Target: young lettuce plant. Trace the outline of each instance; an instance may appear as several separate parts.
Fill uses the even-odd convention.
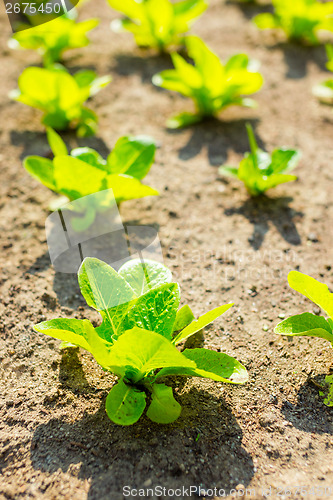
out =
[[[95,72],[90,70],[83,70],[78,72],[72,76],[63,68],[54,67],[50,69],[34,67],[29,67],[23,71],[19,78],[18,83],[19,89],[12,91],[10,95],[13,99],[43,111],[42,123],[57,130],[65,130],[69,128],[73,128],[77,130],[77,136],[83,137],[96,133],[98,119],[96,114],[91,110],[84,106],[85,101],[110,83],[111,79],[108,75],[97,79]]]
[[[181,405],[174,399],[172,388],[164,383],[164,379],[171,375],[204,377],[217,381],[232,383],[245,383],[248,378],[246,368],[233,358],[225,354],[202,348],[186,349],[181,352],[176,348],[178,344],[196,333],[228,310],[233,304],[222,305],[195,320],[193,314],[187,305],[179,309],[180,293],[178,284],[173,282],[169,269],[159,263],[148,260],[143,262],[138,259],[126,262],[117,272],[104,262],[94,258],[86,258],[79,269],[78,278],[81,291],[89,306],[100,312],[103,322],[96,328],[87,320],[61,318],[43,322],[35,326],[35,330],[63,341],[62,347],[78,346],[90,351],[100,366],[116,375],[119,379],[106,398],[106,412],[113,422],[120,425],[130,425],[135,423],[141,416],[146,406],[147,396],[150,402],[146,415],[155,422],[167,424],[176,420],[181,412]]]
[[[313,90],[313,94],[318,97],[320,101],[326,104],[333,104],[333,78],[327,80],[321,84],[314,87]],[[326,48],[328,59],[327,68],[333,73],[333,45],[327,45]]]
[[[258,14],[254,19],[255,24],[261,29],[280,29],[284,31],[289,40],[291,40],[311,45],[315,45],[319,43],[317,35],[317,30],[333,30],[333,2],[322,3],[316,0],[271,0],[275,10],[274,14],[268,13]]]
[[[87,229],[94,222],[97,213],[107,210],[114,199],[118,205],[124,201],[160,194],[154,189],[140,182],[147,175],[154,161],[156,147],[154,141],[149,137],[145,136],[131,137],[121,137],[116,143],[114,148],[106,160],[95,150],[87,147],[74,149],[68,154],[67,148],[60,136],[50,127],[47,131],[49,143],[54,156],[53,160],[38,156],[32,156],[26,157],[23,164],[26,170],[35,178],[52,190],[66,197],[66,201],[80,200],[79,204],[73,204],[73,209],[77,208],[85,215],[71,218],[71,223],[75,231],[81,232]],[[85,199],[88,195],[105,190],[105,196],[102,204],[100,198],[97,204],[92,205],[91,198]],[[64,204],[64,200],[60,198],[59,202],[50,207],[56,209],[60,204]],[[108,189],[112,189],[114,198],[110,199]]]
[[[114,21],[110,26],[116,31],[128,31],[132,33],[138,46],[155,48],[162,52],[166,52],[169,47],[183,43],[184,35],[189,29],[194,22],[207,8],[207,4],[205,0],[184,0],[173,3],[169,0],[147,0],[140,2],[133,0],[108,0],[111,7],[123,13],[126,17],[126,19]]]
[[[296,167],[300,157],[300,153],[296,150],[283,148],[274,150],[271,155],[259,148],[255,138],[253,130],[250,124],[246,124],[251,152],[246,153],[238,168],[227,166],[221,166],[219,170],[221,174],[237,178],[243,182],[250,195],[255,197],[280,184],[296,180],[296,176],[288,174],[292,169]]]
[[[312,313],[307,312],[293,316],[279,323],[275,328],[275,333],[288,336],[304,336],[321,338],[327,340],[333,348],[333,295],[329,290],[326,284],[320,282],[309,276],[296,271],[291,271],[288,276],[288,281],[291,288],[300,293],[326,312],[328,318],[326,319],[322,316],[318,316]],[[328,406],[333,406],[333,376],[326,376],[326,382],[329,387],[329,392],[327,397],[324,402]]]
[[[61,60],[64,52],[70,49],[85,47],[90,43],[86,33],[96,27],[99,23],[99,19],[91,19],[86,21],[80,22],[65,16],[62,16],[44,24],[37,26],[15,33],[9,41],[10,48],[17,49],[29,49],[38,51],[42,55],[44,66],[48,67]]]
[[[154,85],[170,90],[176,91],[183,95],[192,99],[196,109],[195,113],[182,113],[170,119],[167,123],[168,128],[179,128],[199,122],[206,118],[215,117],[228,106],[237,105],[251,107],[255,104],[253,100],[245,97],[258,91],[263,86],[263,76],[254,69],[254,65],[245,54],[239,54],[231,57],[224,66],[218,56],[209,49],[201,39],[195,36],[188,36],[185,40],[188,53],[195,65],[188,63],[177,53],[171,54],[175,69],[166,70],[154,75],[153,80]]]

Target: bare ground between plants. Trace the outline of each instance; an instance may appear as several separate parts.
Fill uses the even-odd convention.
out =
[[[113,82],[91,102],[100,117],[99,135],[85,142],[105,154],[119,136],[127,134],[151,134],[161,146],[147,182],[160,190],[162,196],[128,203],[122,207],[122,219],[158,226],[166,264],[171,267],[180,283],[184,302],[188,302],[197,315],[224,302],[235,301],[233,309],[206,330],[205,338],[194,339],[209,348],[224,351],[242,361],[249,369],[250,381],[245,387],[233,387],[201,380],[175,380],[176,396],[184,410],[175,425],[157,426],[144,417],[134,427],[124,428],[111,424],[104,411],[105,396],[114,379],[100,370],[89,354],[77,350],[60,353],[58,342],[33,332],[33,323],[58,316],[98,319],[81,298],[75,276],[56,273],[50,264],[44,229],[51,193],[22,170],[21,159],[28,154],[48,154],[48,145],[36,111],[8,99],[7,92],[16,87],[17,77],[27,64],[38,64],[38,57],[27,52],[11,53],[5,44],[11,32],[3,10],[1,14],[1,185],[1,225],[0,412],[0,499],[23,498],[121,500],[123,486],[173,488],[192,485],[229,490],[241,485],[252,490],[251,498],[263,498],[262,490],[271,488],[271,498],[277,498],[279,489],[290,488],[292,498],[333,498],[333,413],[323,405],[316,386],[332,368],[332,352],[327,343],[312,339],[287,340],[274,335],[273,328],[280,317],[311,309],[311,304],[289,289],[286,280],[289,269],[298,269],[333,286],[332,251],[333,110],[318,104],[311,94],[311,87],[325,78],[325,53],[323,48],[308,49],[285,44],[255,30],[248,18],[259,9],[214,1],[194,29],[223,58],[243,50],[261,61],[266,84],[257,96],[258,110],[229,109],[220,122],[207,123],[179,132],[168,132],[163,125],[170,113],[192,108],[190,103],[180,97],[154,88],[149,81],[155,72],[170,65],[170,59],[136,49],[130,35],[114,35],[109,29],[112,12],[102,0],[85,4],[82,16],[100,15],[102,22],[92,36],[93,45],[66,57],[70,68],[93,67],[101,74],[112,72]],[[283,144],[300,148],[304,156],[297,170],[300,180],[272,191],[268,200],[250,201],[238,182],[219,179],[217,165],[237,162],[248,147],[245,129],[246,119],[252,123],[262,145],[269,149]],[[332,488],[330,493],[296,494],[296,487]],[[78,141],[70,134],[64,137],[73,147]]]

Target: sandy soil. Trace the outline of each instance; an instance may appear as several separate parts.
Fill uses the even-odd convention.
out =
[[[332,256],[332,146],[333,114],[330,108],[318,104],[310,89],[326,77],[324,47],[306,48],[290,45],[256,30],[249,20],[260,8],[227,4],[214,0],[194,29],[223,59],[242,50],[261,61],[266,84],[257,96],[258,110],[229,109],[219,122],[207,123],[178,132],[168,132],[163,125],[170,114],[191,108],[191,103],[179,96],[152,87],[151,77],[156,71],[171,66],[170,59],[136,49],[130,34],[116,35],[109,30],[109,22],[115,16],[102,0],[85,4],[81,18],[97,15],[103,20],[93,34],[91,47],[73,52],[65,58],[68,68],[94,67],[100,74],[111,73],[114,81],[90,103],[100,116],[100,128],[97,137],[78,142],[72,134],[63,136],[70,145],[87,144],[105,154],[122,134],[151,134],[161,146],[147,181],[162,192],[160,197],[129,202],[122,207],[123,220],[158,226],[166,264],[171,267],[180,283],[184,302],[188,302],[197,315],[232,299],[235,307],[195,340],[208,348],[223,351],[242,361],[249,370],[250,381],[245,387],[233,387],[203,380],[175,380],[176,396],[184,410],[174,425],[158,426],[144,417],[131,428],[118,427],[108,420],[103,406],[113,378],[102,371],[88,353],[77,350],[59,351],[59,342],[34,332],[32,326],[37,322],[59,316],[98,319],[80,296],[76,276],[56,273],[50,264],[44,228],[52,193],[31,178],[22,167],[22,158],[28,154],[48,154],[49,150],[38,112],[7,98],[24,66],[39,63],[39,57],[28,52],[11,52],[6,45],[11,30],[2,7],[1,20],[1,186],[1,229],[0,410],[0,499],[21,498],[123,500],[123,487],[146,488],[159,485],[168,488],[196,485],[204,488],[237,489],[239,498],[247,487],[247,498],[333,498],[333,411],[323,405],[315,384],[333,369],[331,348],[324,341],[303,338],[289,340],[275,336],[272,329],[282,316],[313,309],[311,304],[287,287],[287,272],[295,268],[333,285]],[[224,162],[237,163],[248,147],[244,122],[251,121],[262,145],[269,150],[277,146],[297,146],[304,154],[297,172],[300,181],[276,188],[265,200],[250,201],[239,182],[220,179],[217,167]],[[177,498],[173,494],[151,498]],[[303,493],[295,492],[298,486],[305,486]]]

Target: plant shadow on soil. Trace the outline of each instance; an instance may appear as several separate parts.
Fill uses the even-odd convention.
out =
[[[22,160],[27,156],[32,155],[36,155],[49,158],[54,158],[48,142],[46,133],[33,131],[20,131],[12,130],[10,133],[11,143],[12,145],[23,148],[20,158]],[[76,147],[90,147],[96,149],[101,155],[105,157],[109,154],[110,150],[101,138],[94,136],[83,138],[77,138],[74,130],[66,132],[59,132],[65,142],[69,150]]]
[[[151,81],[153,76],[160,71],[173,68],[172,60],[169,54],[157,54],[147,49],[147,50],[142,49],[142,55],[121,54],[116,55],[115,59],[116,61],[114,65],[109,69],[114,73],[116,73],[121,76],[129,76],[135,73],[140,75],[142,83],[149,83],[153,85]],[[156,90],[162,90],[156,87],[155,86]]]
[[[286,420],[290,421],[295,428],[308,433],[323,434],[333,434],[332,409],[323,404],[324,396],[319,396],[319,388],[322,384],[326,374],[322,374],[314,377],[309,376],[306,382],[301,386],[297,396],[298,401],[295,405],[287,401],[284,402],[281,410]]]
[[[242,12],[245,18],[249,20],[252,20],[254,16],[259,14],[268,12],[273,13],[274,11],[273,6],[268,3],[260,2],[253,1],[253,2],[248,1],[232,0],[226,0],[226,4],[230,6],[235,6],[239,8]]]
[[[327,59],[326,51],[324,46],[307,46],[294,42],[279,42],[266,48],[271,51],[278,50],[283,51],[284,59],[287,67],[286,78],[296,80],[306,77],[308,70],[309,63],[315,63],[323,73],[328,71],[326,67]]]
[[[151,480],[150,488],[159,485],[173,488],[198,484],[198,476],[203,487],[210,488],[215,486],[228,490],[240,483],[248,486],[254,473],[253,459],[242,446],[242,432],[229,406],[224,400],[196,387],[192,387],[189,391],[176,396],[183,408],[181,417],[173,424],[165,426],[155,424],[143,416],[136,425],[125,427],[117,426],[110,421],[105,412],[106,390],[94,395],[90,387],[82,390],[78,387],[75,392],[82,398],[100,398],[100,406],[95,413],[85,413],[81,419],[70,423],[64,418],[52,418],[48,423],[40,425],[35,429],[30,452],[32,465],[35,469],[51,474],[60,469],[81,479],[90,479],[89,499],[117,499],[123,498],[119,491],[123,485],[131,484],[135,488],[142,488],[147,479]],[[44,403],[46,407],[55,409],[67,405],[58,400]],[[74,370],[78,370],[78,362],[74,360]],[[75,410],[68,408],[68,413],[74,414]]]
[[[172,130],[168,129],[169,134],[180,134],[190,130],[191,135],[188,141],[179,151],[178,155],[181,160],[186,161],[190,160],[201,153],[204,148],[207,148],[207,152],[210,165],[215,166],[219,166],[227,162],[229,150],[242,155],[250,149],[246,128],[246,123],[250,124],[254,130],[259,147],[264,148],[264,144],[258,136],[256,130],[259,120],[257,119],[240,119],[227,121],[223,121],[215,118],[210,118],[201,123],[194,125],[190,128]]]
[[[252,236],[249,238],[249,242],[254,250],[259,250],[263,243],[266,234],[269,230],[269,224],[272,223],[288,244],[295,245],[301,245],[301,239],[294,221],[295,218],[300,218],[304,215],[302,212],[296,211],[289,206],[293,199],[291,197],[269,198],[265,195],[254,198],[248,198],[239,208],[229,208],[225,210],[225,215],[232,216],[236,214],[244,216],[254,227]]]

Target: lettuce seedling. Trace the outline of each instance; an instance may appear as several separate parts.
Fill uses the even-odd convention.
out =
[[[9,41],[9,46],[14,49],[29,49],[38,51],[42,55],[44,66],[47,67],[57,62],[61,61],[63,54],[66,50],[83,47],[89,45],[89,39],[86,33],[96,27],[99,23],[99,19],[92,19],[82,22],[78,22],[68,17],[62,16],[48,23],[37,26],[15,33]]]
[[[293,316],[279,323],[275,328],[275,333],[288,336],[301,336],[316,337],[324,339],[330,342],[333,348],[333,293],[331,293],[326,285],[309,276],[296,271],[291,271],[288,276],[288,281],[291,288],[300,293],[326,312],[329,318],[325,319],[323,316],[318,316],[312,313],[307,312]],[[328,387],[328,394],[324,402],[327,406],[333,406],[333,376],[326,376],[325,381]]]
[[[73,149],[68,155],[67,147],[60,137],[53,129],[49,128],[47,132],[49,143],[54,155],[53,160],[38,156],[32,156],[26,157],[23,164],[26,170],[35,178],[52,190],[66,197],[68,201],[80,200],[80,204],[73,204],[73,209],[79,209],[85,215],[70,219],[75,231],[85,231],[94,221],[97,213],[108,209],[114,199],[118,205],[124,201],[160,194],[154,189],[140,182],[147,175],[154,161],[156,147],[154,142],[150,137],[144,136],[130,137],[121,137],[116,143],[114,148],[106,160],[94,149],[86,147]],[[85,199],[88,195],[105,190],[105,195],[101,204],[101,199],[93,206],[91,198]],[[109,196],[108,189],[112,189],[114,198]],[[59,208],[56,204],[53,208]]]
[[[221,174],[237,178],[243,182],[251,196],[256,196],[260,195],[269,189],[283,183],[289,182],[297,179],[296,176],[287,174],[297,165],[300,155],[298,151],[284,148],[274,150],[271,155],[265,152],[258,147],[251,124],[247,124],[247,130],[251,152],[245,154],[244,158],[240,163],[238,168],[234,167],[224,166],[220,167],[219,171]]]
[[[123,13],[126,17],[126,19],[114,21],[111,25],[114,31],[128,31],[132,33],[138,46],[155,48],[164,53],[169,47],[181,44],[184,39],[184,35],[189,29],[194,22],[207,8],[207,2],[204,0],[184,0],[174,3],[169,0],[147,0],[140,2],[133,0],[108,0],[111,7]]]
[[[223,305],[205,314],[195,321],[189,306],[184,306],[179,309],[180,293],[178,284],[173,282],[171,272],[162,264],[149,260],[142,262],[138,259],[126,262],[117,272],[104,262],[94,258],[85,258],[78,272],[78,278],[81,291],[89,306],[100,312],[103,322],[96,328],[87,320],[61,318],[43,322],[35,326],[35,330],[46,334],[63,341],[62,348],[72,345],[81,347],[91,352],[100,366],[104,369],[115,374],[119,379],[106,398],[106,411],[110,419],[118,425],[131,425],[139,419],[145,409],[147,397],[151,399],[146,415],[155,422],[167,424],[173,422],[179,417],[181,410],[179,403],[174,399],[172,388],[164,383],[164,379],[171,375],[204,377],[217,381],[233,383],[245,383],[248,378],[246,368],[233,358],[225,354],[202,348],[186,349],[181,352],[175,346],[193,335],[228,310],[233,304]]]
[[[324,103],[329,104],[333,104],[333,79],[329,79],[321,84],[314,87],[313,90],[314,95],[320,99]],[[326,65],[329,70],[333,73],[333,45],[327,45],[326,48],[328,59],[328,61]]]
[[[69,128],[73,128],[77,130],[77,134],[81,137],[90,135],[96,133],[98,117],[92,110],[84,106],[85,101],[110,83],[111,79],[108,75],[97,79],[95,71],[85,70],[79,71],[72,76],[63,68],[54,67],[50,69],[34,67],[29,67],[23,71],[19,78],[18,83],[19,89],[12,91],[10,96],[16,100],[43,111],[42,123],[57,130],[65,130]]]
[[[188,36],[185,41],[189,56],[193,59],[195,65],[188,63],[177,53],[171,54],[175,69],[165,70],[153,76],[153,84],[169,90],[176,91],[185,96],[191,98],[194,102],[196,109],[195,113],[182,113],[170,119],[167,123],[168,128],[178,128],[199,122],[208,117],[214,117],[228,106],[235,105],[254,107],[254,100],[243,97],[257,92],[263,84],[263,76],[254,70],[254,65],[244,53],[232,56],[224,66],[217,55],[210,50],[201,39],[195,36]]]
[[[316,0],[271,0],[274,7],[274,14],[266,13],[260,14],[254,17],[255,24],[261,29],[280,29],[284,31],[289,40],[295,41],[312,45],[320,43],[317,36],[317,30],[333,30],[333,2],[322,3]]]
[[[329,292],[328,286],[320,282],[309,276],[296,271],[291,271],[288,276],[288,281],[291,288],[305,296],[326,312],[328,316],[327,320],[323,317],[308,312],[293,316],[279,323],[275,329],[275,333],[291,336],[306,336],[322,338],[329,341],[333,345],[333,294]]]

